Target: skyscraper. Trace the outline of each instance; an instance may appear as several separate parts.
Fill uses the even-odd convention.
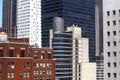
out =
[[[48,47],[49,45],[49,29],[52,29],[52,23],[53,17],[57,17],[56,16],[64,18],[65,22],[65,27],[75,24],[81,26],[82,30],[82,36],[85,37],[89,38],[89,47],[90,45],[89,49],[90,53],[89,55],[90,57],[90,61],[95,61],[95,1],[93,0],[42,0],[41,4],[42,6],[42,44],[43,42],[42,46],[44,47]]]
[[[17,3],[17,38],[29,38],[29,41],[30,45],[37,46],[37,47],[41,47],[41,0],[18,0]]]
[[[104,45],[103,49],[104,51],[103,55],[104,53],[104,80],[120,80],[120,3],[119,5],[120,1],[120,0],[103,0],[103,25],[104,23],[103,28],[104,35],[103,37]]]
[[[2,10],[3,8],[2,19],[2,27],[1,31],[3,31],[7,33],[9,37],[16,37],[16,6],[17,0],[3,0],[3,6]]]

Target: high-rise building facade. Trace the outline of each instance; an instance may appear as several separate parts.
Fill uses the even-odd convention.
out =
[[[54,26],[53,30],[50,30],[50,47],[53,48],[54,56],[53,56],[56,61],[56,80],[88,80],[88,79],[92,80],[96,80],[96,65],[95,63],[91,64],[89,64],[89,58],[88,54],[89,50],[87,49],[89,49],[88,44],[89,43],[87,38],[83,38],[81,32],[82,32],[80,27],[76,26],[73,25],[73,26],[66,28],[68,29],[64,31],[64,20],[58,17],[55,17],[54,19],[53,28]],[[91,76],[89,76],[91,72],[91,70],[90,72],[91,68],[93,70],[92,73],[93,72]],[[89,75],[85,74],[88,70],[88,72],[90,71]],[[88,63],[88,66],[86,67],[83,65],[87,65]],[[86,76],[88,77],[83,77]],[[90,67],[91,66],[93,67]]]
[[[41,5],[42,11],[42,44],[43,42],[42,46],[44,47],[48,47],[49,45],[49,35],[48,37],[49,33],[49,29],[52,29],[52,23],[53,17],[57,17],[56,16],[64,18],[65,22],[65,27],[75,24],[81,26],[82,30],[82,36],[85,37],[89,38],[89,47],[90,45],[89,49],[90,53],[89,55],[90,57],[90,61],[95,61],[95,1],[93,0],[73,0],[75,1],[71,0],[42,0],[41,4],[42,6]]]
[[[103,22],[104,26],[103,24],[104,39],[103,37],[104,41],[104,80],[120,80],[120,48],[119,50],[120,46],[120,4],[119,6],[120,0],[103,0]]]
[[[7,33],[9,37],[16,37],[16,5],[17,7],[16,3],[17,5],[17,0],[2,0],[3,2],[3,6],[2,10],[3,8],[2,17],[2,27],[1,31],[3,31]]]
[[[29,38],[29,41],[30,45],[37,46],[37,47],[41,47],[41,0],[18,0],[17,3],[17,38]]]

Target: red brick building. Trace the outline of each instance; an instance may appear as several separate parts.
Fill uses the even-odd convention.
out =
[[[55,80],[55,60],[53,60],[53,53],[52,49],[34,48],[29,48],[29,44],[27,42],[26,44],[27,40],[27,39],[20,40],[10,39],[9,39],[10,41],[7,40],[6,35],[5,33],[0,33],[0,80]]]

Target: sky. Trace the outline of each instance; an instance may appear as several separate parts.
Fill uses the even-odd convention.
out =
[[[2,25],[2,0],[0,0],[0,28]]]

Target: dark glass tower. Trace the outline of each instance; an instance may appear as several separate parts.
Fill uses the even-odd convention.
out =
[[[49,45],[49,29],[52,29],[53,17],[57,17],[55,16],[62,17],[64,19],[65,23],[65,27],[70,26],[74,24],[80,26],[82,29],[82,33],[83,37],[89,38],[89,49],[90,55],[89,53],[90,59],[90,61],[95,61],[95,42],[96,44],[95,39],[95,0],[42,0],[41,2],[42,8],[42,46],[44,47],[48,47]]]
[[[3,0],[3,12],[2,16],[3,14],[2,19],[2,31],[6,32],[7,33],[9,37],[16,37],[16,8],[17,0]]]

